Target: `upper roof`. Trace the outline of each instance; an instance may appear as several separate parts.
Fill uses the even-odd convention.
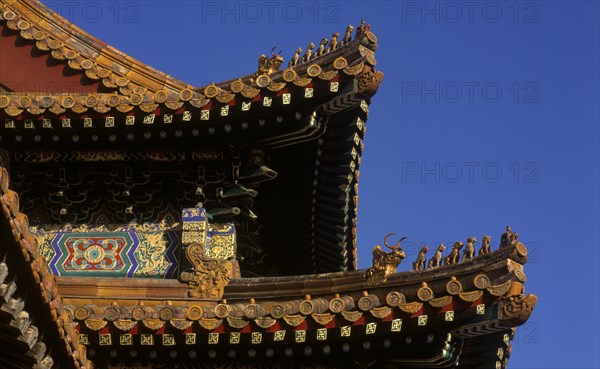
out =
[[[278,71],[276,58],[260,57],[264,65],[255,74],[197,88],[157,71],[105,44],[73,25],[36,0],[0,0],[1,55],[0,69],[11,73],[0,74],[0,84],[15,91],[0,92],[0,136],[3,148],[22,150],[41,148],[56,150],[59,141],[61,150],[70,147],[77,149],[131,147],[131,142],[140,147],[182,147],[183,142],[196,147],[203,144],[225,146],[233,139],[248,139],[269,149],[279,149],[271,158],[271,164],[279,174],[276,184],[265,183],[258,207],[264,207],[265,237],[273,245],[287,244],[286,252],[298,261],[296,274],[352,269],[356,269],[356,216],[358,175],[369,102],[381,83],[383,74],[374,69],[377,38],[363,22],[355,31],[350,27],[322,51],[315,47],[312,56],[298,55],[299,61]],[[61,86],[77,83],[81,90],[48,92],[35,90],[38,82],[51,83]],[[290,230],[275,226],[280,221],[278,214],[287,214],[290,224],[302,224]],[[293,197],[268,186],[293,189]],[[10,84],[10,78],[24,80],[22,84]],[[273,248],[274,255],[281,251]]]
[[[69,22],[37,0],[0,0],[0,26],[12,30],[4,33],[1,39],[3,52],[0,58],[0,82],[8,92],[0,95],[0,108],[9,116],[27,115],[49,119],[71,112],[88,116],[125,113],[151,114],[158,115],[203,109],[208,111],[215,106],[240,105],[242,101],[256,101],[258,97],[272,95],[295,86],[305,87],[320,80],[329,81],[338,81],[339,75],[356,76],[363,72],[365,65],[373,67],[376,63],[373,52],[377,47],[377,39],[367,26],[358,29],[361,33],[344,43],[340,36],[337,49],[330,44],[322,54],[316,49],[309,60],[278,72],[274,70],[246,76],[199,88],[178,80],[139,61],[95,38]],[[54,63],[48,63],[42,58],[31,58],[46,53]],[[52,83],[50,94],[40,87]],[[369,87],[371,96],[379,85]],[[33,129],[38,127],[33,121]]]

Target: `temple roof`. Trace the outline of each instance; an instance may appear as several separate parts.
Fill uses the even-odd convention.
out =
[[[3,148],[28,151],[24,154],[36,156],[36,147],[56,158],[67,158],[73,155],[57,151],[58,143],[61,149],[107,151],[132,148],[194,149],[198,147],[227,147],[232,142],[253,142],[271,150],[270,158],[273,169],[279,173],[277,183],[265,183],[257,204],[268,229],[264,237],[271,245],[289,244],[284,256],[276,246],[270,251],[274,255],[293,257],[299,261],[289,272],[294,274],[356,269],[356,213],[359,170],[369,103],[381,83],[383,73],[375,71],[377,39],[368,26],[362,25],[353,33],[351,27],[333,44],[322,50],[316,48],[310,56],[301,55],[287,67],[268,67],[269,63],[278,61],[277,56],[261,56],[262,65],[256,73],[201,87],[192,86],[155,70],[96,39],[64,19],[40,2],[33,0],[1,0],[0,7],[1,44],[3,51],[0,61],[0,82],[6,91],[0,93],[0,136]],[[302,224],[292,230],[291,241],[288,230],[276,227],[280,214],[288,215],[290,224]],[[296,194],[282,193],[274,188],[286,188]],[[49,91],[39,86],[59,86]],[[10,83],[15,78],[23,83]],[[60,86],[69,86],[64,92]]]
[[[515,327],[526,322],[535,306],[536,296],[524,294],[525,275],[522,266],[527,260],[527,250],[521,242],[514,242],[493,252],[454,264],[388,275],[385,280],[369,280],[369,270],[290,277],[247,278],[234,280],[226,288],[222,299],[189,299],[185,285],[177,280],[149,280],[114,278],[53,277],[39,252],[36,240],[30,233],[26,216],[18,211],[18,196],[8,188],[8,174],[3,168],[0,179],[3,215],[0,220],[3,240],[0,252],[8,261],[0,265],[0,278],[7,280],[0,290],[3,294],[2,314],[9,318],[3,329],[14,336],[0,335],[2,354],[14,363],[12,339],[22,340],[22,351],[34,350],[21,358],[24,366],[31,358],[42,367],[51,367],[56,360],[70,367],[92,367],[85,358],[86,344],[100,351],[114,347],[125,349],[134,343],[138,349],[175,346],[180,350],[170,355],[173,360],[179,352],[195,357],[199,348],[209,349],[209,358],[236,350],[252,350],[257,343],[280,351],[279,355],[301,350],[308,344],[319,347],[324,344],[333,352],[343,353],[348,349],[370,351],[372,343],[401,350],[378,353],[380,362],[401,363],[410,367],[445,367],[460,362],[464,368],[506,367]],[[51,355],[45,351],[47,345],[55,345]],[[35,334],[41,328],[45,335]],[[72,358],[63,362],[65,354]]]

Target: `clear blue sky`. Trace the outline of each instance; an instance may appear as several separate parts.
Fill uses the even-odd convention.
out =
[[[370,265],[370,249],[391,231],[409,237],[406,247],[410,256],[400,269],[407,271],[418,247],[425,243],[432,245],[491,234],[496,245],[505,226],[510,224],[530,250],[532,260],[526,267],[526,291],[539,295],[538,304],[529,323],[518,331],[509,368],[599,368],[599,188],[599,5],[597,1],[412,1],[294,2],[272,1],[245,2],[197,1],[87,1],[47,2],[53,9],[104,41],[149,64],[196,86],[255,72],[258,56],[276,46],[283,49],[287,61],[298,46],[303,47],[365,18],[379,39],[378,66],[386,75],[371,107],[360,179],[359,229],[360,267]]]

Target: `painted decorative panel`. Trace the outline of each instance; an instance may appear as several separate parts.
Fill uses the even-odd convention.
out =
[[[234,223],[208,223],[204,209],[199,208],[190,213],[183,212],[183,223],[130,225],[100,225],[96,226],[80,225],[51,225],[30,227],[32,232],[38,237],[40,249],[53,274],[61,276],[160,278],[178,278],[185,261],[182,244],[188,244],[182,238],[190,237],[190,233],[197,233],[192,242],[204,242],[206,255],[211,258],[224,259],[234,259],[236,252],[236,235]]]
[[[118,226],[112,225],[95,227],[83,226],[73,227],[69,226],[59,227],[32,227],[33,233],[37,235],[40,242],[40,251],[45,258],[53,274],[64,276],[97,276],[167,278],[176,278],[178,274],[178,268],[180,257],[180,231],[173,227],[166,227],[159,225],[137,225]]]

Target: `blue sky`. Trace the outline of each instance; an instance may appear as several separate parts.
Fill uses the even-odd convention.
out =
[[[515,339],[509,368],[599,368],[599,357],[599,188],[599,33],[600,9],[597,1],[350,1],[257,2],[185,1],[99,1],[44,2],[87,31],[132,56],[189,83],[198,86],[255,72],[258,56],[277,46],[288,61],[295,49],[320,40],[365,18],[379,39],[378,68],[386,74],[382,85],[371,106],[360,179],[359,227],[360,267],[369,266],[371,248],[390,232],[409,237],[405,245],[409,258],[399,269],[407,271],[421,244],[449,243],[472,236],[492,235],[495,246],[505,226],[510,224],[530,250],[531,260],[526,267],[526,291],[539,295],[536,311]]]

